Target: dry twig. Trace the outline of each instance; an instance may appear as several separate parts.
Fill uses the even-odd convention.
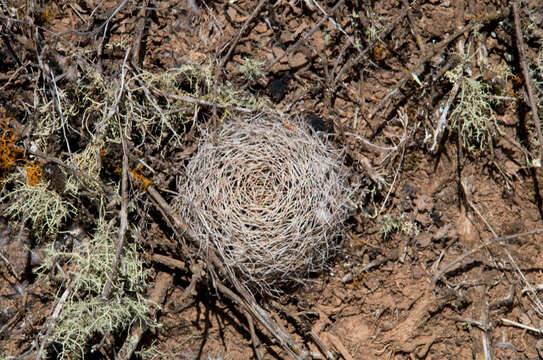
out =
[[[141,45],[145,26],[147,18],[147,9],[149,4],[149,0],[145,0],[142,2],[142,6],[138,14],[138,20],[136,26],[136,35],[134,40],[134,44],[131,50],[132,54],[132,64],[137,67],[141,66],[143,59],[141,52]]]
[[[213,98],[213,117],[216,121],[217,117],[217,102],[216,100],[217,86],[220,79],[220,75],[224,66],[229,59],[242,34],[244,33],[247,28],[249,24],[260,12],[264,4],[268,2],[265,0],[260,0],[258,4],[249,17],[244,23],[237,33],[227,53],[221,60],[216,70],[214,79]]]
[[[525,58],[523,37],[521,27],[519,12],[519,0],[515,0],[512,5],[514,18],[517,47],[519,54],[519,59],[522,70],[524,80],[524,84],[528,95],[528,100],[531,110],[532,118],[538,134],[538,138],[540,147],[539,152],[539,160],[543,162],[543,136],[541,128],[541,124],[536,105],[537,100],[534,94],[532,86],[531,79]]]
[[[68,297],[81,276],[81,273],[79,273],[76,278],[72,279],[60,298],[58,300],[56,304],[52,313],[48,319],[46,324],[43,328],[38,338],[41,342],[40,347],[36,355],[36,360],[41,360],[43,351],[45,347],[48,343],[48,340],[52,333],[56,325],[59,316],[63,306]],[[43,333],[44,329],[46,331],[44,335]]]
[[[126,146],[123,138],[123,159],[122,166],[121,195],[122,197],[120,215],[120,228],[115,250],[115,256],[112,262],[110,275],[105,285],[101,296],[103,301],[107,301],[111,292],[113,281],[115,280],[123,246],[125,241],[125,235],[128,224],[127,214],[128,200],[128,157],[126,153]]]

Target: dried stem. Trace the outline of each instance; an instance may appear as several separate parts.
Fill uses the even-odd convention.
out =
[[[36,355],[36,360],[41,360],[43,351],[45,347],[48,343],[48,340],[52,333],[56,325],[59,316],[63,306],[68,297],[81,276],[81,273],[79,273],[76,278],[71,280],[68,286],[65,290],[62,295],[58,300],[56,304],[52,313],[48,319],[46,324],[38,337],[41,341],[40,347]],[[43,335],[43,330],[46,330],[45,335]]]
[[[142,6],[138,14],[138,20],[136,26],[136,35],[134,40],[134,44],[131,50],[132,54],[132,64],[137,67],[141,66],[143,59],[141,52],[141,45],[145,26],[147,18],[147,9],[149,4],[149,0],[145,0],[142,2]]]

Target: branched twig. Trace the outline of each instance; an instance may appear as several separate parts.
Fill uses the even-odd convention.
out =
[[[274,302],[273,306],[277,308],[280,312],[284,314],[293,321],[295,326],[301,331],[303,336],[313,341],[317,347],[324,357],[328,360],[335,360],[336,358],[333,353],[324,343],[317,334],[316,334],[310,329],[305,329],[305,326],[300,317],[297,313],[284,307],[279,304]]]
[[[257,320],[258,320],[267,331],[274,336],[281,346],[285,349],[292,359],[300,360],[305,359],[305,354],[301,350],[301,349],[281,327],[272,320],[269,317],[263,309],[255,303],[253,301],[249,302],[237,295],[231,290],[220,282],[216,282],[216,286],[219,291],[239,305],[244,310],[248,312]]]
[[[260,0],[258,4],[239,30],[236,35],[227,53],[221,60],[221,62],[217,72],[221,70],[229,59],[240,38],[254,18],[259,14],[262,8],[266,4],[267,0]]]
[[[543,304],[539,298],[535,289],[532,285],[526,278],[507,248],[503,247],[502,248],[507,256],[509,261],[529,294],[536,306],[535,309],[538,314],[543,315]],[[495,237],[495,238],[499,237],[490,224],[478,209],[469,198],[471,194],[470,193],[464,181],[462,181],[461,185],[465,195],[465,199],[470,207],[482,220]]]
[[[337,85],[343,74],[354,66],[360,63],[361,58],[367,58],[367,54],[369,50],[373,48],[377,41],[379,41],[379,37],[377,37],[372,41],[371,41],[365,49],[360,52],[358,56],[349,60],[342,68],[336,76],[334,80],[334,84]],[[402,10],[399,16],[390,23],[381,33],[382,33],[380,37],[383,38],[387,36],[396,26],[407,14],[408,8]],[[414,6],[420,0],[416,0],[412,6]]]
[[[102,37],[98,45],[97,54],[97,68],[101,70],[102,54],[105,40],[109,26],[110,22],[115,15],[127,4],[129,0],[122,0],[120,4],[115,8],[102,25],[101,25],[95,30],[90,33],[96,34],[103,28],[103,32]]]
[[[407,81],[411,78],[419,76],[422,71],[422,65],[428,62],[430,59],[444,51],[447,46],[454,40],[463,34],[470,31],[481,22],[485,24],[491,21],[505,17],[509,15],[509,9],[502,12],[495,13],[488,15],[484,20],[473,20],[468,24],[434,46],[428,52],[419,62],[410,69],[404,73],[404,75],[388,93],[385,97],[375,108],[372,112],[369,117],[372,118],[387,104],[391,98],[399,92],[400,88],[404,86]],[[407,13],[407,8],[404,12]]]

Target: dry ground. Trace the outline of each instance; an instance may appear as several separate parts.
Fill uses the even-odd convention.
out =
[[[315,277],[309,286],[289,291],[280,299],[261,301],[263,307],[305,351],[324,359],[314,338],[320,338],[333,359],[543,359],[543,278],[542,233],[519,234],[543,228],[540,120],[543,114],[543,8],[537,0],[516,1],[324,1],[224,1],[0,1],[0,106],[3,120],[22,152],[32,149],[33,133],[42,103],[56,104],[53,83],[61,92],[89,72],[89,64],[109,81],[144,70],[155,73],[193,63],[210,66],[211,87],[192,97],[213,103],[217,83],[233,89],[244,89],[285,114],[298,115],[330,132],[333,143],[346,149],[345,163],[351,170],[352,183],[358,186],[342,249],[331,262],[329,271]],[[156,320],[161,325],[144,333],[137,356],[176,359],[244,359],[256,357],[246,313],[205,281],[196,284],[193,295],[184,292],[191,281],[191,274],[168,265],[169,259],[182,259],[170,225],[152,205],[146,192],[134,190],[137,210],[128,219],[141,225],[141,245],[151,273],[147,281],[151,293],[159,273],[171,274]],[[35,275],[44,242],[35,240],[30,225],[5,214],[8,203],[0,204],[0,254],[0,358],[35,358],[58,300],[67,285],[44,282]],[[185,162],[194,152],[199,131],[190,126],[180,133],[182,147],[165,154],[146,144],[133,153],[155,170],[141,169],[141,177],[150,178],[168,201]],[[41,157],[26,152],[24,157],[46,166],[52,158],[68,161],[70,152],[85,149],[84,130],[76,114],[67,120],[68,138],[52,136]],[[113,334],[94,334],[85,350],[86,358],[113,358],[128,336],[122,329]],[[91,190],[76,201],[77,214],[61,225],[61,231],[80,225],[90,231],[96,219]],[[259,323],[254,322],[257,352],[264,359],[288,359],[287,353]],[[100,180],[109,187],[119,184],[120,151],[105,149]],[[225,116],[224,109],[193,102],[188,110],[202,127],[213,126]],[[469,93],[467,78],[482,86],[480,95]],[[8,136],[3,132],[1,161],[6,162]],[[60,175],[48,176],[49,189],[54,189]],[[519,17],[522,40],[516,35],[515,13]],[[16,170],[2,163],[2,177]],[[490,107],[473,108],[486,98]],[[448,122],[438,125],[444,111]],[[530,69],[528,82],[522,62]],[[111,206],[118,213],[120,201]]]

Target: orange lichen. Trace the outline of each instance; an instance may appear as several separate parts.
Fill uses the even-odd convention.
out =
[[[37,184],[43,181],[43,174],[41,165],[38,163],[33,163],[29,162],[25,167],[25,171],[26,181],[27,185],[32,186]]]
[[[137,182],[139,186],[142,190],[146,191],[148,186],[152,184],[153,182],[142,174],[143,170],[143,165],[142,167],[141,165],[136,168],[130,170],[130,173],[135,181]]]
[[[14,120],[12,117],[6,116],[6,112],[4,109],[0,118],[0,179],[5,177],[13,168],[17,162],[24,160],[23,152],[15,147],[15,142],[17,141],[18,137],[11,127],[9,122]]]
[[[52,5],[48,5],[50,6],[45,6],[44,8],[39,11],[38,10],[39,20],[44,24],[48,24],[52,22],[56,17],[57,14]]]
[[[356,274],[358,275],[353,275],[353,286],[356,287],[363,281],[366,276],[367,278],[368,273],[364,272],[365,273]]]
[[[514,85],[518,86],[522,85],[522,80],[518,75],[514,75],[516,76],[511,77],[511,80]]]
[[[515,99],[520,99],[520,96],[512,89],[506,94],[508,95],[517,98]]]
[[[378,41],[374,46],[371,53],[372,57],[373,60],[377,61],[381,61],[385,59],[388,55],[388,51],[385,47],[382,42]]]

